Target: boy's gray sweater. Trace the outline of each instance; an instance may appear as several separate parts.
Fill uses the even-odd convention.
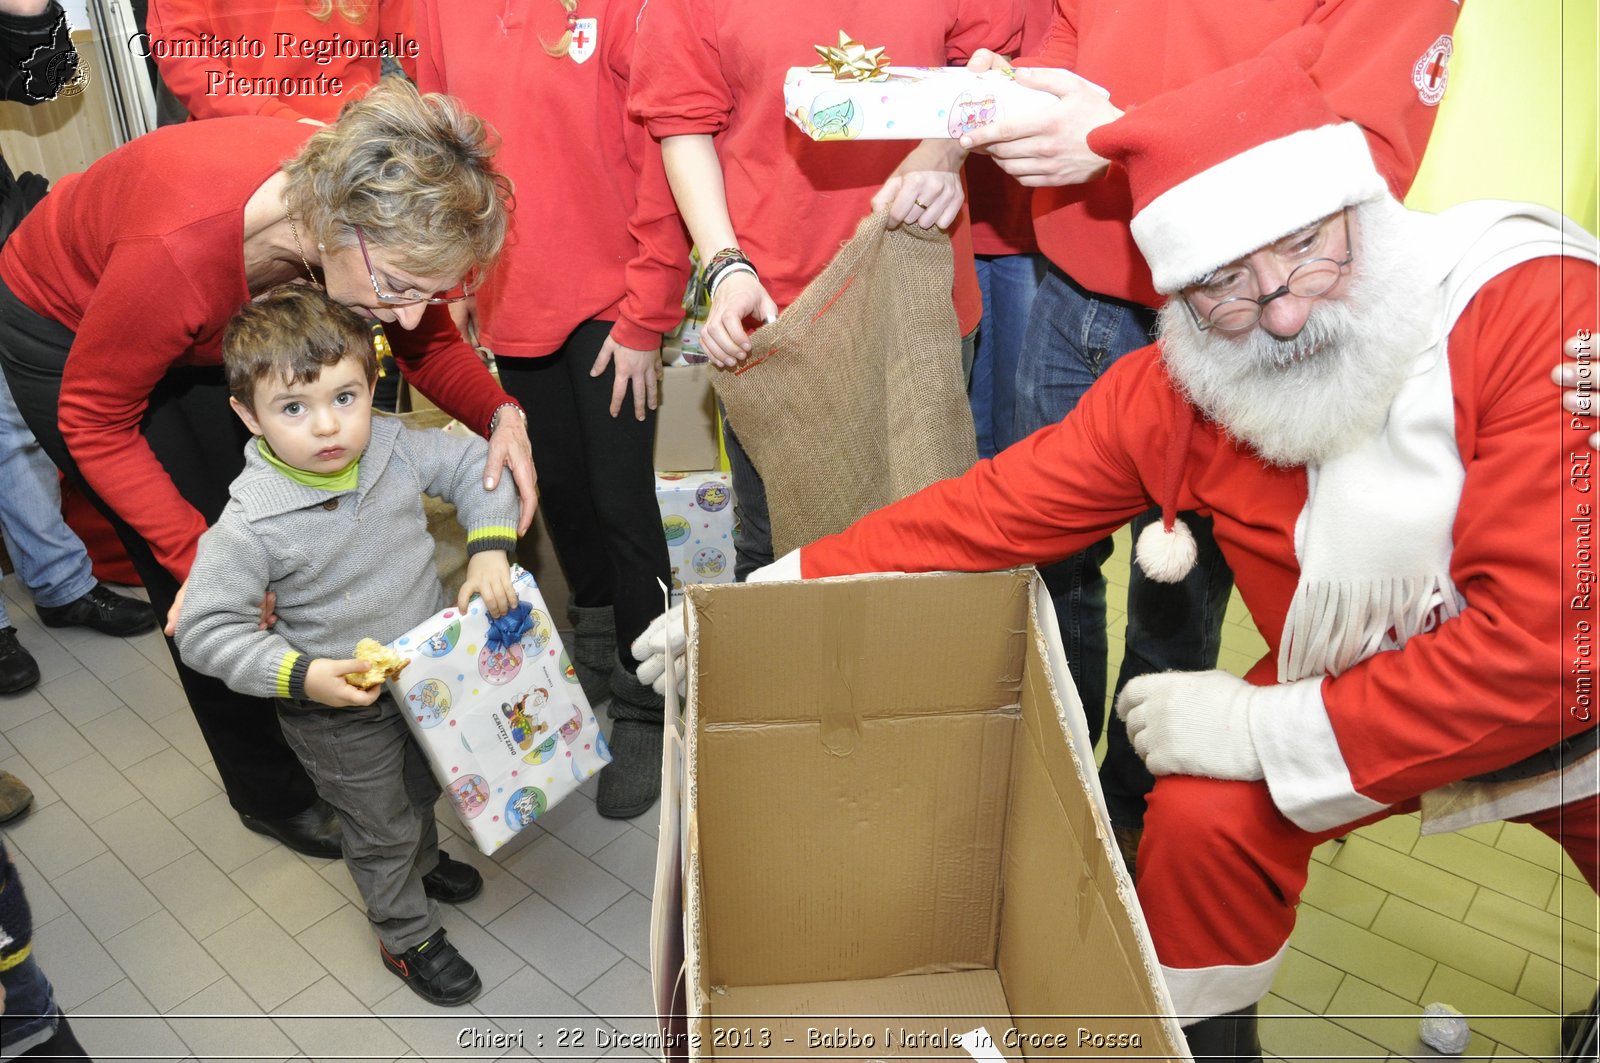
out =
[[[427,530],[422,493],[452,501],[467,532],[469,555],[486,549],[514,550],[518,499],[509,475],[500,477],[493,493],[482,487],[488,446],[481,438],[407,429],[395,420],[375,417],[355,489],[338,493],[299,484],[266,463],[253,440],[245,446],[246,468],[230,487],[231,498],[219,520],[202,536],[185,591],[176,640],[186,662],[244,694],[303,699],[306,668],[314,658],[349,659],[361,637],[388,643],[448,605],[433,563],[433,541]],[[277,623],[267,631],[258,630],[260,600],[269,588],[277,594]]]

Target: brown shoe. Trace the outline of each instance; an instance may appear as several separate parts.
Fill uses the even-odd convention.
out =
[[[8,822],[19,817],[29,810],[34,800],[34,794],[21,779],[8,772],[0,771],[0,823]]]

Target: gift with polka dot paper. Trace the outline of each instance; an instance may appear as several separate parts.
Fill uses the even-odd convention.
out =
[[[1055,98],[1050,94],[1018,84],[1008,68],[977,72],[961,67],[936,68],[887,66],[877,72],[878,80],[843,79],[814,67],[791,67],[783,85],[786,116],[814,141],[957,138],[997,121],[1043,112]]]
[[[730,473],[718,471],[696,472],[658,472],[656,476],[656,495],[667,545],[672,577],[671,601],[674,605],[681,601],[684,587],[693,584],[734,582],[736,524]]]
[[[410,662],[388,686],[449,799],[480,850],[489,855],[577,788],[612,758],[534,578],[519,566],[512,566],[519,605],[502,618],[490,618],[477,597],[465,611],[448,608],[389,644]]]

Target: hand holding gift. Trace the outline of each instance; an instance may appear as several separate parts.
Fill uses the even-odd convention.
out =
[[[458,595],[457,608],[464,611],[473,595],[480,595],[490,616],[498,617],[505,613],[518,601],[507,554],[500,550],[484,550],[470,557],[467,567],[467,575]]]
[[[1123,112],[1111,103],[1104,89],[1068,71],[1044,68],[1020,68],[1012,71],[1018,85],[1045,93],[1050,98],[1034,108],[1016,111],[960,136],[962,147],[989,154],[999,166],[1025,186],[1053,186],[1082,183],[1098,179],[1105,171],[1108,162],[1089,149],[1086,139],[1090,130],[1119,118]],[[982,48],[973,57],[966,70],[1011,69],[1005,58]]]

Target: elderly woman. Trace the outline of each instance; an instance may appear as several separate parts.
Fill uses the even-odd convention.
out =
[[[332,297],[389,329],[396,359],[414,385],[490,441],[486,486],[508,467],[523,499],[519,532],[532,520],[533,466],[523,415],[460,338],[446,310],[496,257],[504,240],[509,183],[490,167],[492,149],[485,126],[448,97],[419,94],[401,79],[388,79],[324,129],[250,115],[168,127],[131,142],[56,186],[0,251],[0,364],[27,422],[51,456],[111,517],[171,634],[199,536],[220,511],[242,462],[243,435],[227,404],[219,357],[222,327],[241,304],[274,285],[297,279],[324,286]],[[177,672],[228,794],[246,826],[308,854],[339,856],[338,825],[281,736],[273,710],[185,667],[173,650]]]

